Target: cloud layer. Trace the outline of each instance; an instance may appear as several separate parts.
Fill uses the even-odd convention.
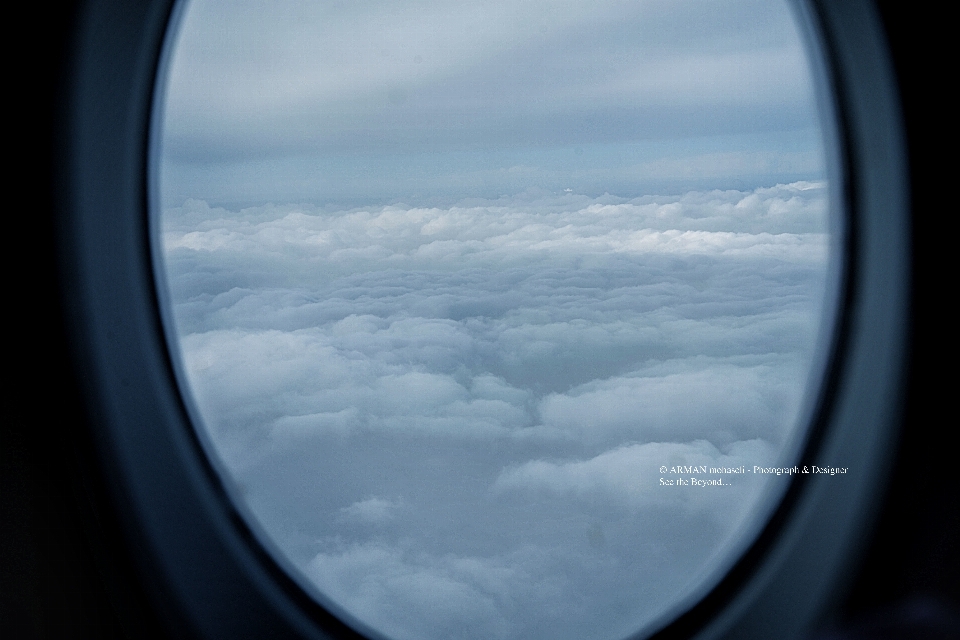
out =
[[[263,529],[320,592],[361,622],[397,638],[615,638],[635,631],[688,595],[730,562],[783,484],[777,477],[739,475],[716,487],[663,487],[661,466],[774,464],[790,453],[825,302],[828,250],[826,191],[823,183],[795,183],[746,192],[718,191],[630,199],[537,193],[425,209],[401,204],[344,210],[302,205],[264,206],[228,212],[194,199],[164,212],[162,242],[187,378],[213,448]]]
[[[170,60],[162,117],[161,170],[163,191],[178,202],[189,196],[227,203],[301,200],[343,203],[456,201],[465,196],[494,197],[532,187],[600,195],[607,190],[632,196],[667,183],[678,189],[762,184],[823,177],[823,154],[811,65],[788,3],[759,0],[670,0],[570,2],[483,0],[466,5],[427,0],[402,4],[289,1],[239,3],[196,0],[186,5]]]
[[[810,126],[815,123],[809,64],[790,12],[780,4],[747,0],[719,2],[630,2],[607,0],[593,3],[485,0],[465,6],[428,0],[399,7],[379,3],[359,5],[285,0],[279,3],[196,2],[187,7],[171,66],[167,110],[169,143],[176,154],[242,154],[323,148],[328,150],[472,148],[482,146],[577,143],[682,135]]]

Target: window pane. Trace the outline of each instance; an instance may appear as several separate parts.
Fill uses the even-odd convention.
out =
[[[397,638],[621,638],[677,613],[711,588],[757,535],[790,477],[755,470],[793,466],[803,441],[831,326],[840,217],[830,211],[825,125],[818,111],[813,66],[789,4],[769,1],[669,2],[194,2],[186,6],[172,46],[155,158],[158,174],[155,215],[175,355],[201,440],[244,516],[273,556],[315,597],[355,626]]]

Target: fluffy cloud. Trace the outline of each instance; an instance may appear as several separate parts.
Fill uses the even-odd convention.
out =
[[[399,504],[385,499],[373,497],[360,501],[358,501],[340,510],[343,517],[348,520],[353,520],[365,523],[375,524],[384,522],[392,518],[394,510],[398,508]]]
[[[193,200],[164,214],[164,245],[168,253],[180,248],[193,251],[242,253],[247,257],[287,256],[292,258],[380,265],[439,267],[446,260],[458,259],[457,268],[489,265],[492,261],[540,258],[592,255],[648,253],[678,255],[774,255],[795,260],[822,259],[826,216],[824,184],[803,182],[746,192],[735,191],[692,192],[683,196],[624,199],[608,195],[593,199],[578,195],[514,197],[491,201],[465,202],[449,208],[405,208],[399,205],[330,212],[308,205],[264,206],[233,213]],[[792,246],[805,249],[795,253]]]
[[[539,409],[543,430],[554,430],[582,442],[635,440],[640,441],[685,441],[709,437],[713,442],[726,444],[737,438],[761,438],[778,443],[784,428],[784,417],[795,415],[799,398],[796,393],[797,372],[794,364],[780,359],[766,358],[751,362],[747,359],[712,361],[700,357],[689,360],[676,361],[628,376],[620,376],[581,385],[563,394],[550,394],[542,400]]]
[[[705,440],[683,443],[661,442],[623,445],[586,460],[561,461],[533,460],[505,469],[493,485],[494,492],[524,491],[591,502],[607,501],[635,513],[653,505],[668,505],[674,508],[709,510],[732,528],[750,506],[762,484],[762,477],[751,473],[722,477],[724,487],[704,486],[701,491],[693,490],[665,491],[658,482],[660,478],[675,479],[683,475],[664,473],[661,468],[696,466],[735,468],[766,464],[775,459],[776,453],[769,443],[759,439],[732,443],[725,454]]]
[[[369,543],[353,546],[338,552],[317,554],[307,566],[306,572],[322,592],[365,623],[400,640],[417,640],[428,637],[497,638],[517,637],[518,625],[507,617],[502,609],[509,608],[518,591],[528,596],[536,592],[536,587],[522,569],[509,561],[491,562],[476,558],[438,557],[407,552],[384,544]]]
[[[185,371],[210,440],[262,528],[324,595],[361,622],[397,637],[473,637],[614,637],[628,634],[704,584],[730,561],[778,495],[782,479],[742,475],[730,485],[666,491],[658,484],[660,465],[769,465],[790,452],[825,304],[828,250],[825,184],[797,183],[749,191],[714,191],[630,199],[529,193],[496,200],[465,201],[446,207],[377,206],[342,210],[300,205],[270,205],[233,212],[191,200],[163,215],[165,259]]]

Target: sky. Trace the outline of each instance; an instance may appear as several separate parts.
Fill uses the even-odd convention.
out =
[[[678,2],[287,3],[275,4],[195,2],[188,4],[170,62],[158,145],[158,244],[184,378],[203,440],[236,500],[266,545],[315,596],[358,628],[393,639],[622,638],[667,617],[712,585],[755,535],[788,479],[768,474],[700,475],[720,486],[675,486],[678,465],[745,468],[791,465],[803,436],[802,413],[812,394],[824,315],[829,313],[831,234],[827,171],[809,64],[786,4],[727,2]]]
[[[825,177],[821,135],[810,67],[787,3],[760,0],[564,1],[402,2],[217,2],[208,0],[189,3],[170,60],[159,154],[163,199],[178,204],[191,197],[230,207],[299,201],[346,206],[377,204],[450,205],[465,197],[494,198],[536,188],[550,192],[568,190],[596,197],[606,192],[626,197],[700,189],[746,189]]]

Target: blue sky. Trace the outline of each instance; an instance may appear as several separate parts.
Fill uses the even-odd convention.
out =
[[[811,73],[787,4],[740,2],[190,3],[173,53],[159,140],[159,243],[185,381],[198,414],[201,437],[235,497],[265,543],[313,594],[357,626],[395,639],[620,639],[652,623],[710,586],[753,537],[785,485],[785,477],[745,474],[722,486],[665,489],[659,482],[663,465],[766,466],[791,463],[804,432],[802,418],[831,306],[829,186]]]

